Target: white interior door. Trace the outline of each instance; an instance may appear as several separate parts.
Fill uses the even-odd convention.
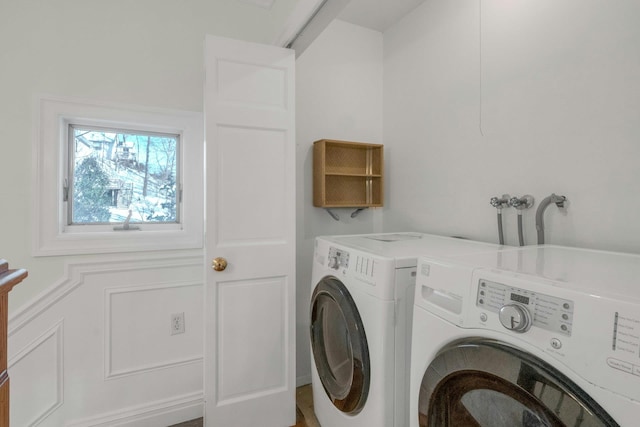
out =
[[[295,424],[295,180],[294,54],[293,50],[209,36],[206,41],[206,75],[205,98],[206,134],[206,198],[205,348],[205,426],[289,426]],[[227,268],[216,272],[210,267],[214,258],[226,258]]]

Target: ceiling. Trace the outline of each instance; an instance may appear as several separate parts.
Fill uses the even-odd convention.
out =
[[[383,32],[426,0],[351,0],[344,8],[337,18],[356,25]]]
[[[296,57],[300,56],[306,49],[334,19],[338,19],[379,32],[384,32],[425,1],[426,0],[298,0],[298,7],[294,11],[295,19],[291,20],[296,24],[291,27],[296,31],[285,31],[284,35],[277,44],[293,48],[296,52]],[[240,0],[255,3],[270,0]],[[304,23],[311,15],[311,20],[299,27],[299,23]]]

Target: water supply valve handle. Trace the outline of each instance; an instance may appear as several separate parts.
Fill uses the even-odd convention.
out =
[[[512,197],[509,201],[510,206],[511,206],[519,210],[527,209],[532,207],[534,203],[534,199],[533,196],[529,195],[525,195],[520,198],[516,197]]]
[[[497,197],[492,197],[490,200],[490,204],[494,207],[498,209],[509,206],[509,195],[507,194],[503,194],[501,198]]]

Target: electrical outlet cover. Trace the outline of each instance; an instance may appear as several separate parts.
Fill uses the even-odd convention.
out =
[[[171,335],[181,334],[185,332],[184,312],[180,313],[175,313],[171,315]]]

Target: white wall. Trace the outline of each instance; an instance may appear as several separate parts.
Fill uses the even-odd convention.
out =
[[[175,110],[203,111],[204,40],[206,33],[265,43],[277,39],[296,0],[278,0],[270,10],[237,0],[152,0],[89,2],[82,0],[53,0],[44,2],[2,1],[0,7],[0,138],[0,257],[8,259],[11,267],[27,268],[30,276],[10,293],[9,357],[12,392],[11,407],[12,425],[114,425],[167,425],[202,414],[202,249],[101,256],[37,257],[31,256],[32,160],[35,96],[43,94]],[[185,312],[186,334],[170,336],[170,315],[176,312]]]
[[[640,253],[640,200],[636,196],[640,180],[640,58],[637,47],[640,43],[640,3],[634,0],[606,3],[595,0],[537,0],[491,0],[455,2],[444,0],[427,1],[381,35],[337,20],[298,60],[297,104],[299,169],[298,250],[298,377],[303,378],[310,371],[308,349],[308,302],[313,238],[318,235],[415,230],[497,243],[496,210],[488,204],[491,196],[533,194],[536,205],[524,214],[526,244],[536,244],[534,217],[539,202],[552,193],[564,195],[570,200],[563,211],[552,205],[545,210],[546,243]],[[385,207],[376,211],[371,223],[336,223],[311,203],[311,141],[325,137],[362,139],[370,135],[372,142],[384,142],[386,175]],[[504,210],[507,244],[517,245],[516,212],[511,208]],[[363,61],[359,70],[354,65],[382,38],[383,48],[382,68],[376,62],[376,52]],[[378,93],[374,76],[383,75],[383,96],[360,103],[363,93]],[[383,139],[374,132],[380,132],[378,102],[382,102]],[[356,119],[368,127],[350,137]]]
[[[91,2],[80,0],[53,0],[42,3],[11,1],[3,1],[0,7],[0,135],[2,167],[0,171],[0,198],[2,202],[0,213],[0,256],[7,258],[11,265],[29,268],[29,281],[11,291],[10,311],[15,310],[62,275],[63,259],[35,258],[30,256],[31,167],[34,96],[41,93],[63,96],[71,96],[109,102],[178,110],[203,111],[204,41],[206,33],[265,43],[269,43],[279,35],[295,0],[277,1],[271,11],[235,0],[177,2],[172,0],[155,0]]]
[[[563,213],[553,205],[545,211],[546,242],[574,246],[640,252],[640,232],[638,188],[640,181],[640,57],[637,50],[640,43],[640,3],[635,0],[622,0],[611,3],[594,0],[565,0],[454,2],[443,0],[429,0],[384,34],[384,135],[388,164],[388,199],[384,212],[385,231],[412,229],[495,242],[497,238],[495,211],[489,204],[491,196],[532,194],[536,200],[534,208],[524,214],[526,244],[536,243],[534,216],[537,203],[553,192],[570,199]],[[507,243],[517,243],[515,209],[505,210]]]
[[[106,254],[69,262],[64,274],[42,295],[11,318],[9,336],[9,374],[11,378],[11,426],[94,426],[115,425],[145,427],[168,425],[202,416],[203,352],[202,257],[200,253],[184,251],[181,255],[164,252],[134,256],[127,254]],[[171,313],[185,313],[185,334],[171,335],[168,319]]]
[[[329,26],[304,52],[298,59],[296,65],[297,206],[297,366],[298,384],[310,383],[309,324],[309,302],[311,287],[311,273],[314,237],[321,235],[369,233],[381,230],[381,209],[371,209],[363,211],[354,219],[349,216],[354,209],[335,209],[341,220],[336,222],[323,209],[312,207],[312,174],[313,142],[324,138],[375,143],[382,143],[382,34],[374,31],[340,21],[333,21]]]

